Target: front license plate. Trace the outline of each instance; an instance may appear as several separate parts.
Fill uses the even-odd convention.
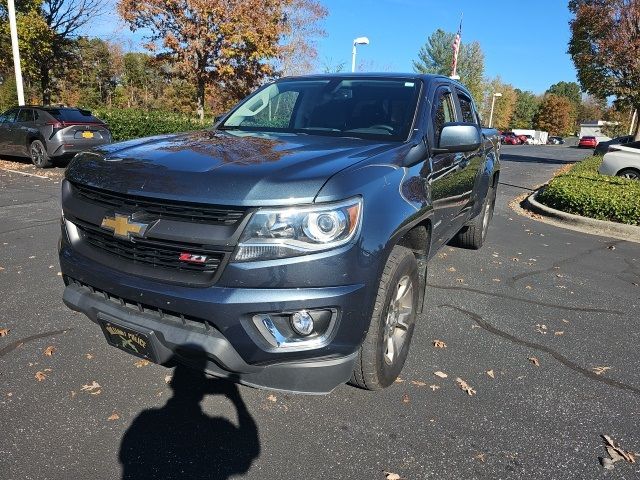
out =
[[[94,137],[94,133],[90,131],[83,131],[82,133],[82,137],[88,139],[90,139]]]
[[[131,354],[145,358],[155,362],[155,357],[152,345],[148,335],[110,322],[102,320],[101,325],[102,329],[109,344]]]

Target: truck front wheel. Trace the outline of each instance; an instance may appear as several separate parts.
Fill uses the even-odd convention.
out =
[[[368,332],[362,345],[349,384],[369,390],[379,390],[392,384],[401,372],[407,357],[415,325],[418,303],[419,284],[417,260],[411,250],[395,245],[388,259],[383,272],[380,283]]]

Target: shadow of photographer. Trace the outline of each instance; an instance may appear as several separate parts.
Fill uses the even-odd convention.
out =
[[[194,368],[177,364],[170,385],[174,394],[162,408],[145,410],[135,418],[123,437],[120,448],[119,457],[123,471],[122,480],[169,479],[225,479],[248,471],[253,461],[259,456],[260,448],[257,426],[241,397],[237,385],[228,381],[210,377],[204,374],[206,356],[204,351],[189,349],[189,356]],[[224,395],[235,406],[237,417],[237,426],[224,417],[211,417],[204,412],[200,404],[206,395]]]

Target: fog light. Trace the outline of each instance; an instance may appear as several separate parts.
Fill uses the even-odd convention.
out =
[[[313,319],[309,313],[305,309],[294,313],[291,317],[290,322],[292,327],[295,332],[302,336],[310,335],[313,331],[314,325]]]

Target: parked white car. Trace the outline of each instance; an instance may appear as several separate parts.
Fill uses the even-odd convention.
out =
[[[599,173],[603,175],[619,176],[631,179],[640,180],[640,140],[622,145],[610,145],[609,152],[604,155],[602,164],[599,169]]]

